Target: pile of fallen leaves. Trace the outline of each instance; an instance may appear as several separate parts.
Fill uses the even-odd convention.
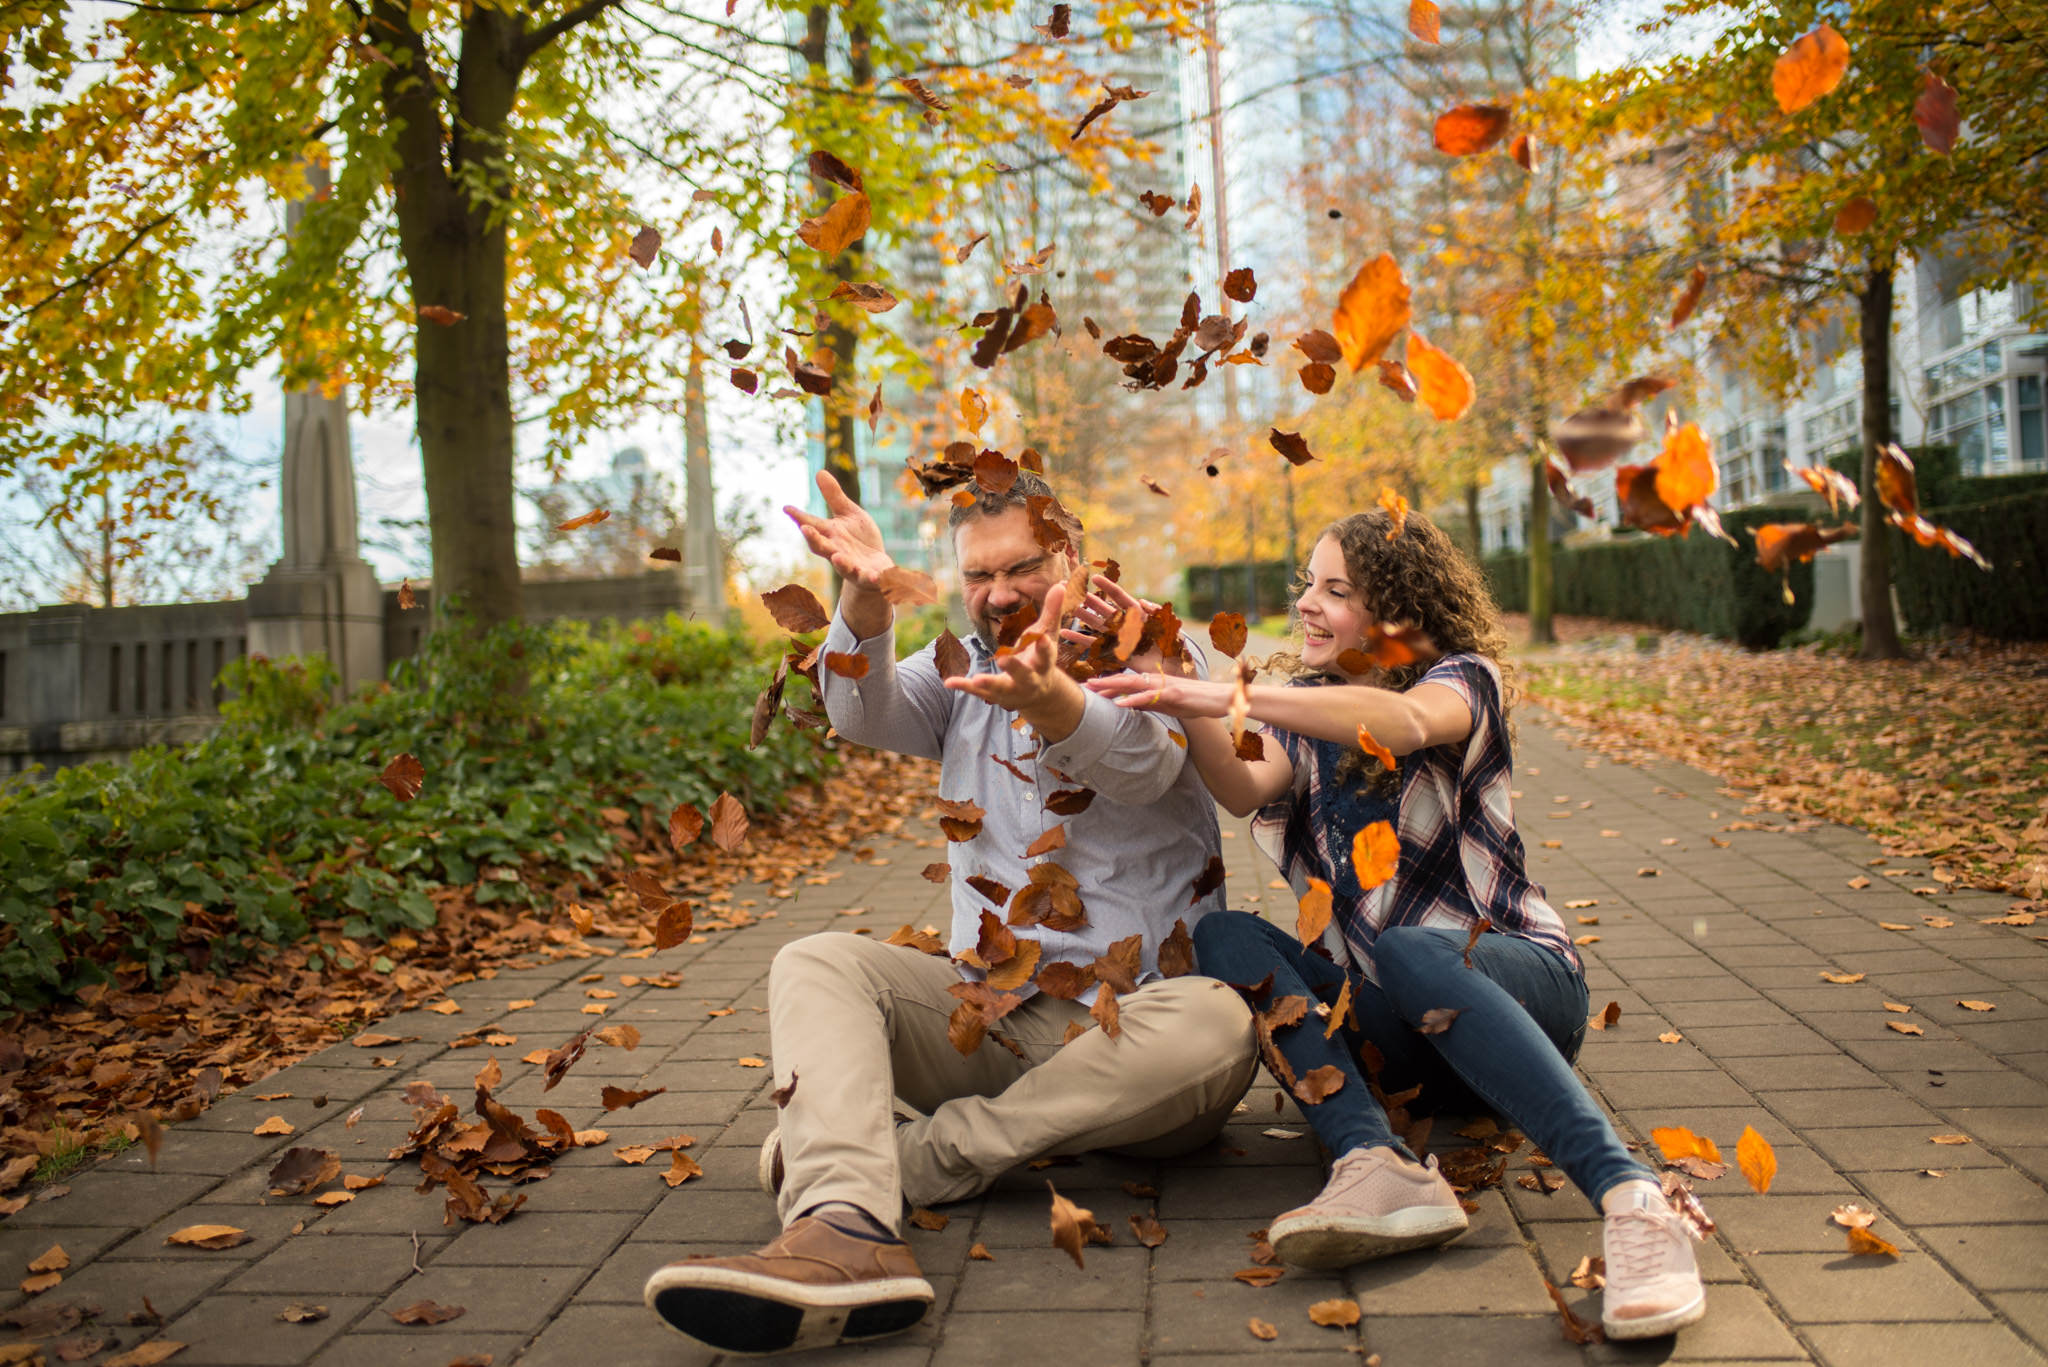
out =
[[[82,991],[76,1001],[16,1017],[0,1026],[0,1157],[0,1193],[17,1188],[40,1159],[62,1148],[102,1144],[118,1135],[141,1140],[155,1118],[169,1123],[195,1116],[214,1100],[353,1034],[388,1014],[432,1001],[454,986],[510,969],[563,958],[642,957],[654,951],[655,922],[627,881],[632,874],[651,876],[697,906],[692,940],[754,923],[833,855],[904,826],[936,784],[934,764],[848,746],[841,767],[821,782],[791,794],[781,812],[754,822],[744,844],[730,853],[705,840],[678,854],[667,829],[667,812],[613,810],[614,856],[594,880],[570,878],[547,888],[549,911],[476,902],[474,885],[438,889],[435,926],[377,943],[354,943],[334,928],[231,973],[186,972],[167,988],[153,991],[139,971]],[[766,906],[734,894],[742,882],[764,884]],[[371,967],[380,958],[393,961],[388,973]],[[0,1214],[17,1197],[0,1196]]]
[[[1526,658],[1524,680],[1533,699],[1564,720],[1573,739],[1621,761],[1660,756],[1688,762],[1723,780],[1750,805],[1741,815],[1778,812],[1851,824],[1873,833],[1891,854],[1932,859],[1935,885],[1913,889],[1932,894],[1953,883],[2038,900],[2048,893],[2048,731],[2048,644],[1963,640],[1942,644],[1917,661],[1873,662],[1811,648],[1759,653],[1705,638],[1670,634],[1653,654],[1610,639]]]

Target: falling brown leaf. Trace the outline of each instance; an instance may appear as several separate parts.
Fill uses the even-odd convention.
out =
[[[668,1090],[665,1086],[647,1090],[628,1090],[605,1084],[601,1090],[601,1103],[604,1110],[608,1112],[613,1110],[632,1107],[654,1096],[660,1095]]]
[[[1285,433],[1276,428],[1271,428],[1268,437],[1269,444],[1295,466],[1303,465],[1315,459],[1300,433]]]
[[[785,631],[802,634],[828,626],[831,619],[814,593],[801,585],[789,584],[761,595],[761,600],[778,626]]]
[[[1882,1256],[1896,1259],[1901,1257],[1901,1251],[1896,1245],[1870,1232],[1867,1228],[1853,1226],[1847,1229],[1847,1251],[1853,1256]]]
[[[1557,1287],[1545,1279],[1543,1283],[1558,1312],[1562,1332],[1567,1341],[1581,1346],[1606,1342],[1604,1330],[1598,1322],[1590,1322],[1581,1318],[1570,1307]]]
[[[1524,171],[1534,175],[1540,170],[1538,146],[1534,138],[1525,132],[1517,135],[1510,144],[1510,156]]]
[[[865,235],[871,223],[870,203],[866,194],[856,191],[840,196],[822,215],[805,220],[798,228],[798,237],[829,259]]]
[[[629,244],[628,251],[632,260],[643,269],[651,266],[657,255],[662,239],[661,232],[650,225],[641,227],[637,232]]]
[[[1096,1226],[1091,1212],[1060,1196],[1049,1180],[1047,1189],[1051,1194],[1050,1224],[1054,1246],[1068,1253],[1079,1268],[1085,1268],[1083,1248]]]
[[[1952,152],[1960,127],[1956,90],[1941,76],[1930,68],[1922,71],[1922,89],[1915,102],[1912,116],[1926,147],[1936,153],[1946,155]]]
[[[559,532],[569,532],[606,521],[612,516],[607,509],[596,509],[556,525],[555,530]]]
[[[874,282],[859,282],[841,281],[831,292],[828,299],[838,301],[844,301],[869,314],[887,313],[897,307],[899,300],[888,289]]]
[[[449,327],[467,318],[466,314],[440,304],[428,304],[420,307],[417,312],[420,319],[444,327]]]
[[[1834,221],[1834,231],[1842,236],[1854,236],[1868,231],[1876,221],[1879,212],[1878,205],[1868,197],[1859,195],[1845,201],[1837,211]]]
[[[1305,1104],[1316,1105],[1343,1089],[1346,1079],[1342,1070],[1334,1065],[1323,1065],[1298,1078],[1292,1090],[1295,1097]]]
[[[379,782],[400,801],[410,801],[417,797],[422,787],[425,774],[424,767],[418,759],[409,753],[402,753],[389,762],[379,775]]]
[[[722,792],[711,808],[709,815],[713,843],[721,850],[732,853],[746,840],[750,822],[743,806],[728,793]]]
[[[1425,1011],[1415,1030],[1422,1034],[1431,1035],[1444,1033],[1461,1013],[1462,1009],[1438,1007]]]
[[[1705,266],[1695,266],[1691,272],[1675,303],[1668,325],[1672,329],[1679,327],[1691,316],[1703,298],[1708,282],[1708,274]]]

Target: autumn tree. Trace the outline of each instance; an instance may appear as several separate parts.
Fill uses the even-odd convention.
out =
[[[1596,76],[1583,90],[1602,132],[1665,149],[1671,170],[1659,265],[1666,282],[1698,269],[1710,292],[1699,325],[1722,355],[1751,372],[1775,397],[1794,395],[1829,349],[1853,342],[1861,349],[1862,489],[1875,490],[1878,455],[1896,437],[1891,420],[1895,280],[1909,260],[1959,262],[1968,286],[2001,283],[2031,269],[2048,237],[2048,150],[2038,135],[2048,106],[2042,19],[2033,9],[1968,0],[1934,32],[1926,8],[1896,0],[1860,0],[1845,7],[1671,0],[1659,22],[1671,26],[1711,10],[1729,21],[1704,53]],[[1861,509],[1863,656],[1894,659],[1904,653],[1892,611],[1885,505],[1866,496]]]
[[[520,608],[514,477],[522,445],[555,467],[585,434],[617,416],[678,403],[691,352],[748,327],[733,316],[749,261],[783,284],[757,323],[814,332],[809,311],[860,270],[858,254],[814,253],[791,236],[821,193],[788,171],[818,145],[861,173],[876,243],[929,233],[963,177],[992,175],[979,146],[1018,121],[1047,120],[1085,84],[1051,34],[996,45],[962,60],[947,28],[1007,17],[1011,0],[951,4],[891,35],[876,6],[775,3],[742,24],[714,8],[641,0],[564,0],[529,10],[498,3],[133,3],[104,20],[59,0],[36,0],[0,14],[0,156],[10,168],[0,199],[0,476],[43,469],[68,500],[84,497],[97,472],[48,433],[97,415],[237,408],[271,367],[289,388],[318,385],[367,409],[407,404],[417,418],[438,607],[459,601],[481,625],[516,617]],[[835,303],[823,334],[835,394],[849,406],[857,318]],[[1097,10],[1102,33],[1125,35],[1152,6],[1108,1]],[[266,199],[309,200],[295,232],[284,234]],[[1034,66],[1021,86],[1001,74],[1012,59]],[[832,57],[836,29],[852,60]]]

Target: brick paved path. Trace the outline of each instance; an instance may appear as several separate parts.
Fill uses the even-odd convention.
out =
[[[2033,929],[1979,924],[2007,907],[1991,895],[1916,896],[1925,866],[1880,864],[1874,843],[1848,828],[1723,833],[1741,808],[1695,770],[1617,768],[1568,748],[1532,715],[1522,721],[1521,818],[1552,900],[1597,899],[1588,966],[1595,1005],[1619,1001],[1619,1025],[1591,1037],[1580,1064],[1629,1135],[1682,1123],[1732,1148],[1747,1123],[1775,1144],[1780,1171],[1770,1195],[1752,1195],[1738,1174],[1698,1184],[1722,1232],[1702,1253],[1711,1309],[1703,1325],[1647,1347],[1578,1349],[1564,1343],[1542,1287],[1598,1247],[1598,1222],[1571,1188],[1546,1196],[1515,1186],[1482,1194],[1472,1230],[1458,1245],[1333,1274],[1292,1272],[1266,1290],[1231,1280],[1249,1261],[1249,1233],[1320,1185],[1315,1142],[1263,1075],[1222,1144],[1180,1163],[1089,1160],[1011,1176],[986,1198],[951,1207],[944,1231],[909,1233],[941,1308],[920,1329],[848,1358],[945,1366],[1056,1359],[1065,1367],[1234,1357],[1342,1362],[1377,1352],[1387,1366],[1630,1360],[2041,1363],[2048,1324],[2048,951]],[[754,1188],[755,1149],[774,1119],[767,1072],[737,1060],[768,1055],[764,979],[777,948],[804,933],[940,921],[944,895],[917,875],[938,854],[939,832],[921,821],[911,839],[879,841],[755,925],[642,961],[586,960],[503,974],[456,988],[461,1015],[413,1011],[374,1028],[421,1039],[397,1049],[337,1047],[232,1096],[168,1134],[155,1172],[135,1150],[73,1177],[68,1197],[35,1203],[0,1226],[0,1262],[22,1270],[55,1242],[71,1255],[63,1284],[34,1301],[9,1292],[15,1314],[90,1302],[122,1350],[155,1333],[188,1344],[176,1364],[442,1365],[469,1353],[540,1367],[650,1367],[709,1358],[639,1306],[642,1278],[685,1250],[746,1250],[775,1232],[770,1201]],[[583,973],[615,992],[606,1017],[641,1029],[638,1051],[593,1048],[546,1102],[612,1139],[566,1156],[505,1225],[443,1228],[440,1193],[415,1194],[416,1164],[384,1161],[409,1126],[402,1085],[420,1077],[459,1097],[491,1052],[507,1067],[499,1098],[526,1115],[542,1100],[538,1070],[516,1060],[591,1024]],[[265,1197],[265,1172],[282,1149],[303,1142],[338,1149],[349,1173],[390,1175],[338,1208]],[[1119,1233],[1079,1270],[1048,1245],[1046,1177]],[[612,1147],[690,1132],[706,1175],[671,1192],[650,1164],[624,1167]],[[1292,915],[1240,826],[1227,839],[1233,904]],[[1843,1201],[1878,1210],[1902,1261],[1848,1257],[1827,1213]],[[1129,1236],[1127,1181],[1156,1183],[1167,1242],[1149,1253]],[[256,1237],[224,1252],[167,1248],[165,1234],[192,1223],[231,1223]],[[1307,1305],[1337,1295],[1357,1298],[1365,1320],[1350,1330],[1311,1325]],[[423,1299],[466,1308],[439,1327],[402,1328],[386,1312]],[[600,1112],[602,1084],[670,1088],[632,1111]],[[436,1043],[492,1022],[520,1040],[497,1051]],[[619,986],[619,974],[681,970],[677,990]],[[276,1318],[291,1303],[323,1304],[327,1318],[297,1325]],[[145,1297],[169,1322],[160,1332],[126,1325]],[[272,1114],[298,1127],[290,1139],[250,1133]],[[1280,1327],[1271,1344],[1246,1332],[1251,1315]],[[1823,982],[1822,970],[1866,975],[1854,985]],[[1571,1291],[1582,1312],[1597,1316],[1596,1293]]]

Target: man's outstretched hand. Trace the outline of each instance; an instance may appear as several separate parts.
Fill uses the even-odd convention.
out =
[[[1047,743],[1055,744],[1072,734],[1079,724],[1086,699],[1079,685],[1057,666],[1057,653],[1065,585],[1056,585],[1046,594],[1039,617],[1021,639],[1019,646],[996,660],[999,672],[956,677],[945,681],[948,688],[972,695],[1022,715]]]
[[[797,523],[810,551],[828,560],[850,585],[879,592],[881,575],[894,566],[877,524],[861,506],[846,496],[834,475],[821,470],[816,477],[828,514],[822,518],[787,504],[782,510]]]

